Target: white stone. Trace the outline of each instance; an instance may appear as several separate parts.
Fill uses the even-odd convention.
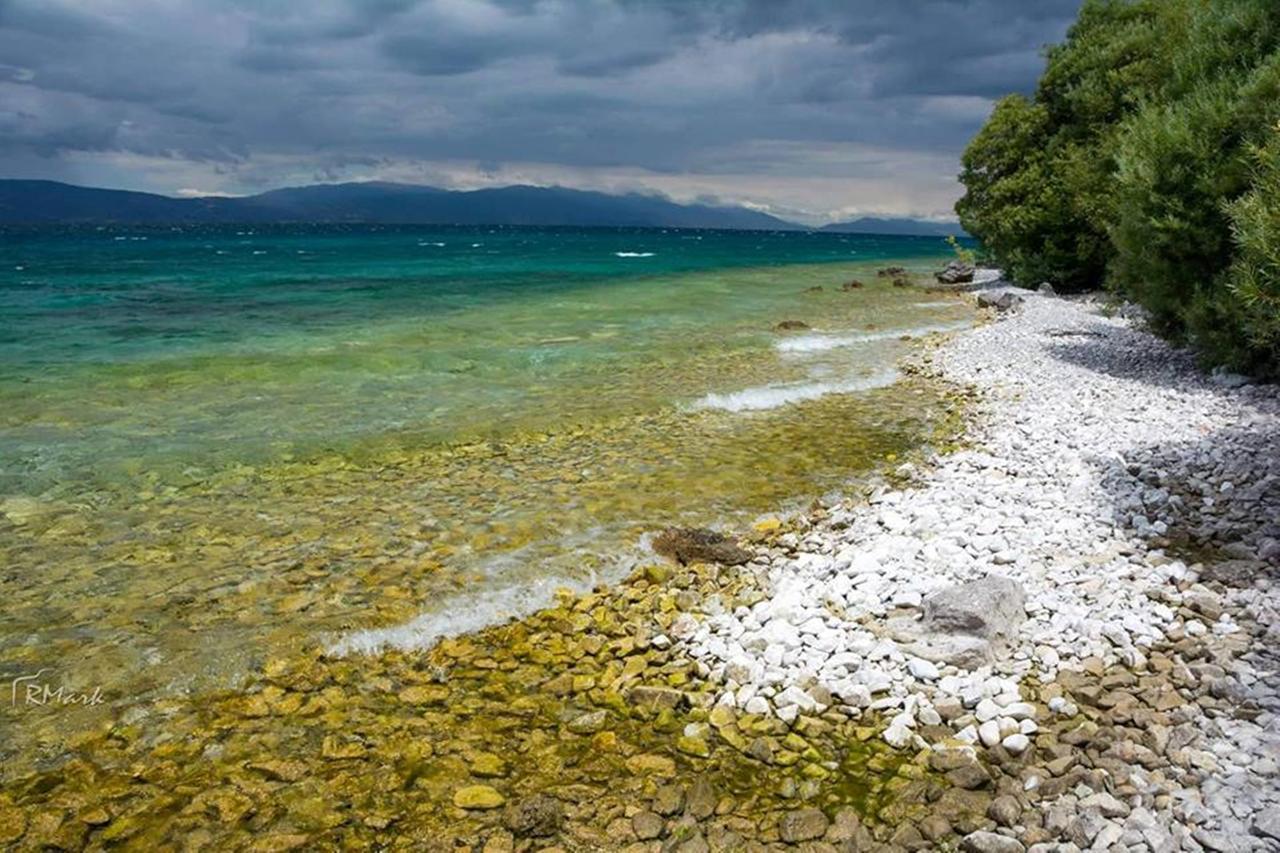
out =
[[[1007,736],[1001,742],[1002,746],[1012,755],[1019,755],[1029,747],[1030,741],[1026,734],[1019,733],[1015,733]]]
[[[933,681],[940,677],[940,673],[936,665],[926,660],[919,658],[913,657],[908,659],[907,664],[908,670],[915,679],[925,681]]]

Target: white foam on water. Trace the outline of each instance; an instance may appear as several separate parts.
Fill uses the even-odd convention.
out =
[[[557,591],[566,589],[581,596],[602,582],[614,583],[635,569],[646,556],[645,542],[635,549],[610,549],[607,555],[601,555],[592,545],[601,541],[605,528],[595,526],[560,538],[558,545],[565,554],[576,555],[575,564],[582,565],[595,556],[605,558],[598,566],[599,574],[593,569],[583,577],[571,577],[546,570],[532,554],[531,546],[488,558],[479,569],[485,578],[470,591],[445,596],[442,604],[398,626],[348,632],[327,646],[326,654],[337,657],[376,654],[389,650],[412,650],[429,648],[440,640],[478,631],[490,626],[527,616],[554,604]]]
[[[621,258],[645,258],[654,256],[655,253],[651,252],[614,252],[615,256]]]
[[[776,408],[793,403],[817,399],[830,394],[859,392],[887,386],[897,381],[899,374],[894,370],[886,370],[869,376],[851,380],[761,386],[725,394],[708,394],[693,405],[698,409],[715,409],[733,412],[756,411]]]
[[[897,339],[906,336],[913,337],[933,333],[956,331],[967,328],[972,324],[965,322],[949,323],[854,334],[814,334],[791,337],[780,340],[775,344],[777,351],[785,353],[805,353],[818,352],[876,341]]]
[[[478,631],[486,627],[529,615],[552,604],[557,590],[568,588],[579,594],[588,591],[595,580],[579,581],[553,576],[495,589],[488,589],[451,597],[446,611],[425,613],[402,625],[385,628],[353,631],[328,647],[327,654],[340,657],[356,654],[373,655],[392,649],[405,650],[425,649],[444,639]]]
[[[446,245],[444,242],[418,242],[417,245],[420,246],[425,246],[442,247]],[[475,245],[480,245],[478,244],[472,244]]]

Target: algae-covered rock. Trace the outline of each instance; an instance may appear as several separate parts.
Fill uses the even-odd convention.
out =
[[[26,831],[27,822],[22,810],[6,805],[0,805],[0,843],[11,843],[20,839]]]
[[[674,709],[679,706],[684,698],[683,692],[672,688],[649,686],[639,686],[632,689],[628,694],[627,699],[631,705],[651,709]]]
[[[484,778],[492,778],[505,776],[508,772],[508,767],[506,761],[496,754],[488,752],[479,752],[474,755],[470,763],[470,771],[473,775]]]
[[[651,775],[666,778],[675,777],[676,769],[674,761],[666,756],[650,753],[634,755],[626,761],[626,767],[632,773],[638,775]]]
[[[416,685],[405,689],[399,694],[400,700],[410,705],[442,705],[447,701],[449,694],[449,689],[441,685]]]
[[[676,742],[676,746],[681,752],[698,757],[706,757],[710,755],[710,747],[705,738],[696,736],[680,736]]]
[[[454,794],[453,799],[454,805],[460,808],[470,810],[487,810],[499,808],[506,802],[502,794],[492,787],[487,785],[472,785],[458,789]]]
[[[570,721],[566,726],[569,731],[576,734],[593,734],[601,731],[607,721],[607,712],[603,710],[599,710],[583,714]]]
[[[288,851],[300,849],[306,846],[310,840],[308,835],[294,833],[272,833],[255,839],[248,848],[253,853],[284,853]]]

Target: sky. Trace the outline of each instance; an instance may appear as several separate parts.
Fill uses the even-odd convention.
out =
[[[662,194],[678,201],[742,204],[811,225],[872,214],[952,219],[961,152],[1000,95],[1032,89],[1043,66],[1043,46],[1063,38],[1081,0],[297,0],[0,0],[0,177],[43,178],[177,195],[246,194],[283,186],[354,180],[392,180],[461,189],[522,183]]]

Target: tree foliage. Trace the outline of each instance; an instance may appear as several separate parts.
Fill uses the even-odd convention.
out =
[[[965,153],[961,178],[967,192],[956,207],[962,221],[1017,281],[1031,286],[1045,279],[1064,291],[1107,285],[1147,307],[1157,331],[1196,344],[1210,362],[1279,376],[1280,290],[1280,200],[1280,4],[1272,0],[1086,0],[1065,42],[1047,50],[1047,67],[1032,98],[1013,95],[1001,101]]]

